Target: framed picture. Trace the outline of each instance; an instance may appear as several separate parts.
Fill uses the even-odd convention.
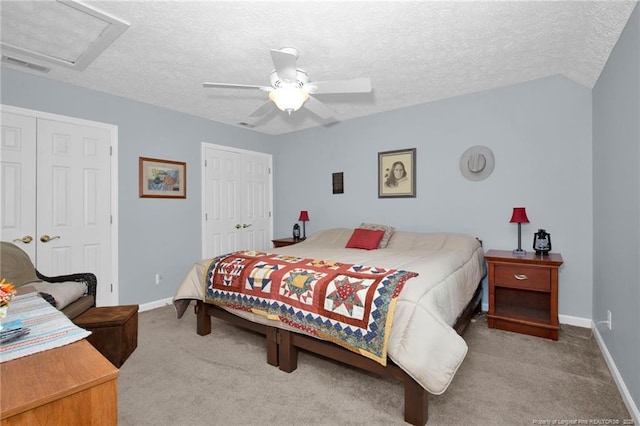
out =
[[[416,148],[382,152],[378,152],[378,197],[381,198],[416,198]]]
[[[139,157],[139,198],[186,198],[186,163],[152,158]]]

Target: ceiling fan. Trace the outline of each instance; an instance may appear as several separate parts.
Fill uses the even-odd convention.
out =
[[[273,110],[274,106],[290,114],[304,107],[324,120],[332,119],[336,112],[310,95],[323,94],[364,93],[372,92],[370,78],[357,78],[349,80],[316,81],[311,83],[306,72],[297,67],[298,50],[294,48],[283,48],[279,50],[270,50],[273,63],[275,68],[270,75],[270,86],[218,83],[206,82],[202,84],[206,88],[239,88],[258,89],[269,93],[267,101],[251,113],[243,124],[252,125],[269,112]]]

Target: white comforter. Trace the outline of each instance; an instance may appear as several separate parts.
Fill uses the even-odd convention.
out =
[[[416,233],[396,231],[385,249],[372,250],[344,249],[353,229],[336,228],[318,232],[301,243],[269,251],[295,256],[398,269],[416,272],[420,275],[407,281],[397,300],[388,345],[388,355],[392,360],[432,394],[441,394],[446,390],[467,352],[467,345],[451,326],[471,299],[478,284],[485,274],[483,251],[478,241],[474,238],[463,234],[441,233]],[[186,276],[174,297],[174,302],[184,299],[203,299],[203,276],[209,260],[204,260],[195,264]],[[282,324],[257,315],[241,313],[244,318],[282,328]]]

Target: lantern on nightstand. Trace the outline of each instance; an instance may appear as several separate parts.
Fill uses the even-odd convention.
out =
[[[533,244],[533,248],[537,255],[548,255],[552,248],[551,243],[551,239],[550,234],[543,229],[539,229],[534,235]]]

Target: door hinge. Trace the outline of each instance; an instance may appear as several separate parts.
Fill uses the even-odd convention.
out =
[[[208,215],[209,214],[205,213],[205,221],[208,221]]]
[[[110,224],[114,223],[113,222],[113,217],[114,216],[110,215]]]
[[[114,155],[113,154],[113,147],[112,146],[108,147],[110,148],[110,156]]]
[[[111,282],[110,287],[110,292],[113,293],[113,285]]]
[[[271,211],[270,210],[268,214],[270,215],[267,217],[271,218]]]
[[[205,159],[204,163],[204,167],[207,167],[207,160]]]

